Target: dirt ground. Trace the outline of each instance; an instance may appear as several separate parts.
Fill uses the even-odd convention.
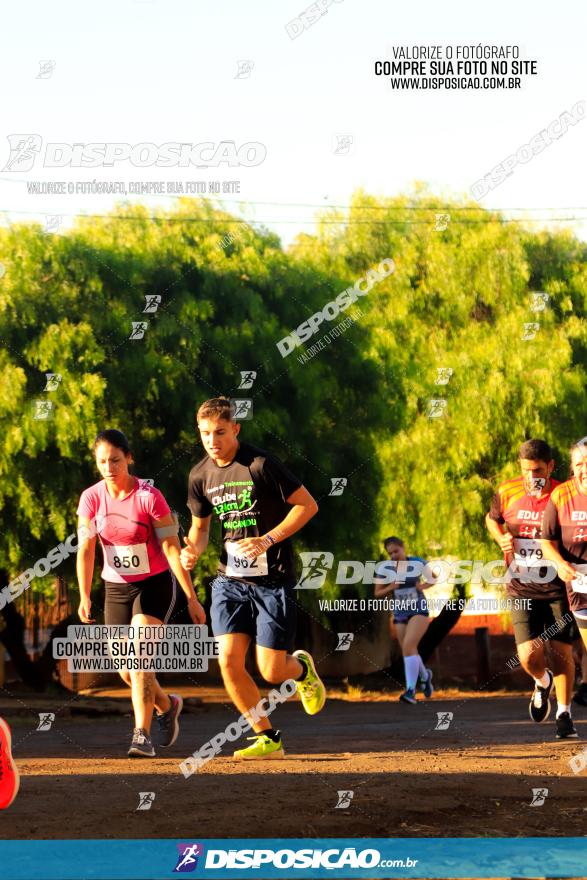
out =
[[[274,723],[283,731],[286,759],[243,764],[231,759],[233,744],[225,745],[223,753],[186,781],[178,767],[180,762],[237,717],[220,689],[198,692],[200,700],[188,701],[177,743],[165,754],[150,761],[126,757],[132,726],[130,703],[123,691],[104,692],[102,701],[70,695],[51,700],[2,695],[0,713],[13,727],[15,757],[21,773],[21,790],[13,806],[0,817],[0,838],[139,838],[336,837],[581,836],[586,833],[586,771],[574,775],[568,759],[586,748],[587,710],[575,707],[575,721],[581,740],[556,742],[553,718],[539,726],[527,717],[527,695],[483,696],[446,690],[415,706],[400,704],[395,695],[333,694],[319,716],[307,717],[295,699],[277,710]],[[39,710],[56,714],[49,731],[37,731]],[[140,792],[156,793],[150,809],[137,810]],[[438,712],[454,714],[447,730],[437,730]],[[354,792],[347,808],[337,808],[339,790]],[[542,805],[531,806],[534,789],[549,789]],[[187,697],[197,695],[194,689],[178,688]]]

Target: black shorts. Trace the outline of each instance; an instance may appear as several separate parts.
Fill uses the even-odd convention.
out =
[[[547,640],[551,639],[566,644],[573,644],[573,618],[570,612],[567,597],[564,595],[554,599],[527,599],[530,608],[512,608],[511,615],[516,645],[543,637]],[[551,628],[550,632],[545,632]]]
[[[174,623],[175,612],[179,609],[178,593],[182,592],[173,574],[169,569],[160,573],[132,583],[123,583],[105,582],[105,598],[104,621],[106,625],[129,625],[134,616],[140,614],[151,616],[164,623]]]

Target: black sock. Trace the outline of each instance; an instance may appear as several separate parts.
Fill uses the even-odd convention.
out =
[[[266,735],[268,737],[274,742],[278,742],[281,738],[279,730],[275,730],[271,727],[269,730],[265,730],[262,735]]]
[[[309,669],[308,665],[301,657],[297,657],[298,662],[302,665],[303,669],[302,674],[295,679],[297,681],[303,681],[307,676]]]

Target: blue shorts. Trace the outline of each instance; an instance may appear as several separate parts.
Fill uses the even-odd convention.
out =
[[[211,622],[213,635],[217,636],[235,633],[249,634],[257,645],[268,648],[290,651],[293,647],[296,629],[297,605],[293,586],[251,584],[251,583],[219,574],[212,583]]]

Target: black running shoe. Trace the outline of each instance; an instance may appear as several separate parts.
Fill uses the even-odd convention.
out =
[[[578,734],[573,724],[572,718],[568,712],[565,712],[556,718],[556,726],[557,728],[556,739],[560,740],[563,739],[571,739],[578,738]]]
[[[171,707],[166,713],[156,714],[159,729],[158,738],[158,745],[161,747],[170,747],[176,741],[179,731],[179,726],[178,719],[183,707],[183,700],[180,695],[170,694]]]
[[[587,706],[587,682],[582,682],[578,687],[577,691],[573,697],[573,702],[579,705],[583,706]]]
[[[133,732],[133,738],[128,753],[128,757],[155,757],[155,751],[151,741],[145,729],[135,728]]]
[[[432,683],[433,673],[430,668],[426,668],[426,677],[424,681],[420,681],[420,686],[423,693],[426,699],[431,698],[434,691]]]
[[[549,683],[546,687],[542,687],[536,684],[529,705],[529,714],[531,719],[535,722],[540,723],[544,721],[549,717],[551,708],[550,701],[550,695],[553,685],[554,679],[551,670],[546,670],[550,679]]]

